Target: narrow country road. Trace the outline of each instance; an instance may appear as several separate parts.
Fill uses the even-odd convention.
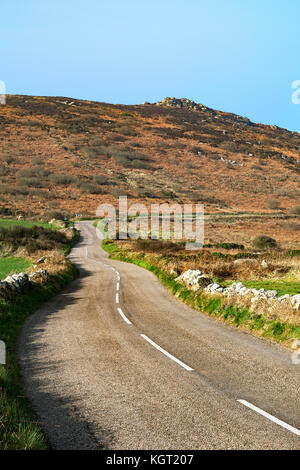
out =
[[[70,258],[80,269],[80,277],[61,293],[47,303],[28,319],[22,330],[19,345],[19,354],[25,392],[32,403],[51,445],[55,449],[300,449],[300,365],[292,365],[290,352],[282,347],[212,319],[186,306],[173,297],[150,272],[134,265],[110,260],[102,249],[91,222],[80,222],[81,240],[71,253]]]

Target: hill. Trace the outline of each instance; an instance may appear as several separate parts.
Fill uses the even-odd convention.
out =
[[[120,194],[127,194],[132,201],[142,201],[148,203],[164,201],[189,202],[204,202],[207,212],[228,212],[247,211],[272,212],[280,206],[285,211],[291,207],[299,205],[300,151],[300,134],[276,127],[254,123],[244,117],[211,109],[187,99],[166,98],[158,103],[126,106],[56,97],[40,97],[11,95],[7,97],[7,105],[0,107],[0,185],[2,213],[16,210],[28,215],[37,214],[41,215],[62,210],[71,214],[94,215],[97,205],[102,202],[113,202]]]

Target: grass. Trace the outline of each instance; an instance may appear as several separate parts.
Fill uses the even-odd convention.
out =
[[[30,260],[24,258],[12,257],[3,257],[5,258],[0,258],[0,280],[4,279],[5,277],[11,273],[18,273],[24,271],[32,264]]]
[[[279,296],[287,294],[294,295],[299,294],[300,290],[300,283],[295,281],[267,280],[246,280],[241,282],[248,288],[252,288],[259,289],[263,288],[266,290],[277,290]],[[225,285],[230,285],[233,281],[229,281],[225,282],[221,283]]]
[[[261,314],[251,313],[247,308],[231,305],[227,305],[222,298],[210,296],[202,292],[196,293],[188,289],[166,273],[157,266],[153,265],[142,253],[134,254],[122,249],[113,242],[109,240],[105,240],[102,245],[104,249],[108,252],[111,258],[135,264],[148,270],[154,273],[165,286],[180,300],[188,304],[193,308],[238,327],[249,330],[258,335],[272,339],[279,342],[290,343],[295,339],[300,338],[300,326],[291,323],[273,320]],[[252,283],[257,281],[248,281]],[[298,293],[299,291],[299,282],[298,284]]]
[[[55,229],[56,227],[52,224],[50,224],[46,222],[37,221],[33,220],[27,220],[7,219],[0,219],[0,228],[8,228],[18,226],[29,228],[33,227],[34,226],[39,226],[48,229]]]

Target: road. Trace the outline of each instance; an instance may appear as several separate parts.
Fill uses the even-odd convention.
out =
[[[51,447],[57,449],[300,449],[300,366],[292,365],[290,352],[282,347],[220,322],[194,310],[181,303],[164,288],[153,274],[137,266],[109,259],[101,247],[91,222],[80,222],[81,240],[71,253],[70,258],[80,269],[80,277],[28,319],[22,331],[19,343],[19,354],[25,392],[29,398],[48,437]]]

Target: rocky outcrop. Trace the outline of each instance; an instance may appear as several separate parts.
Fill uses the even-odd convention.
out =
[[[155,104],[159,106],[173,107],[178,108],[187,108],[195,110],[206,110],[211,109],[201,104],[189,99],[185,98],[166,97],[160,101],[156,102]]]

